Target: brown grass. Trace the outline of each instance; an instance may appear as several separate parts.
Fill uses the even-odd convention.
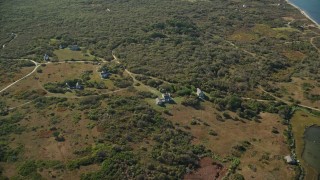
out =
[[[282,53],[284,54],[282,55],[286,56],[289,60],[296,61],[301,61],[306,57],[305,54],[301,53],[303,52],[297,51],[287,51]]]
[[[222,179],[224,175],[225,175],[227,170],[223,165],[218,163],[214,163],[212,159],[209,157],[205,157],[200,160],[200,169],[199,167],[196,171],[189,174],[187,174],[184,176],[184,180],[193,180],[198,179],[205,180]]]
[[[2,77],[2,75],[0,75],[0,89],[2,89],[9,85],[15,81],[23,77],[29,73],[34,69],[34,65],[33,67],[25,67],[20,69],[19,72],[13,73],[12,76],[8,76]]]
[[[190,107],[178,106],[174,107],[170,112],[174,115],[167,118],[173,122],[179,124],[178,128],[184,128],[184,126],[190,126],[190,131],[194,137],[193,144],[203,144],[214,152],[224,157],[232,154],[233,147],[244,141],[248,141],[253,145],[241,157],[240,173],[244,175],[246,179],[252,176],[256,177],[258,179],[264,179],[265,177],[283,179],[293,178],[294,172],[284,161],[283,157],[290,153],[285,138],[282,133],[286,127],[280,123],[280,118],[276,115],[268,113],[264,113],[260,114],[261,118],[261,123],[246,120],[238,121],[230,119],[223,122],[217,120],[215,115],[220,113],[213,108],[210,103],[204,103],[205,108],[202,110],[196,110]],[[190,124],[193,117],[199,118],[199,125],[192,125]],[[257,172],[254,172],[247,167],[251,164],[254,164],[257,168]],[[259,161],[264,154],[268,154],[269,160],[265,161]],[[217,132],[218,136],[209,135],[209,130],[211,129]],[[273,134],[271,131],[274,126],[281,133],[277,134]],[[235,116],[235,114],[229,112],[230,116]],[[204,125],[205,121],[209,126]]]

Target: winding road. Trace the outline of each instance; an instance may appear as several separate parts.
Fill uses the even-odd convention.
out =
[[[263,88],[262,86],[258,86],[259,89],[263,91],[263,92],[268,94],[277,100],[286,104],[290,105],[294,104],[293,103],[278,97],[269,92],[264,89]],[[297,106],[309,109],[320,112],[320,109],[319,109],[305,105],[301,104],[296,104],[296,106]]]
[[[19,79],[10,84],[1,90],[0,89],[0,93],[4,92],[5,91],[19,82],[33,74],[42,64],[52,64],[53,62],[39,63],[36,62],[36,61],[29,59],[13,59],[11,60],[18,61],[30,61],[35,64],[35,67],[31,72]],[[126,88],[116,90],[104,93],[101,93],[96,95],[82,96],[84,97],[74,96],[65,96],[51,93],[46,90],[40,85],[49,95],[43,96],[46,97],[55,97],[70,98],[79,99],[89,97],[101,96],[102,95],[111,94],[119,92],[126,90]],[[89,61],[62,61],[60,62],[54,62],[55,63],[61,64],[66,63],[86,63]],[[8,108],[8,110],[13,110],[20,107],[24,106],[33,102],[35,100],[32,100],[18,106]],[[130,76],[134,78],[134,76],[128,71],[126,71]],[[104,59],[103,62],[106,62]]]
[[[11,39],[2,45],[2,49],[3,49],[7,46],[5,45],[9,43],[12,41],[16,38],[17,38],[18,35],[14,33],[11,33],[11,36],[13,36]]]
[[[34,63],[35,64],[35,68],[28,74],[12,83],[1,90],[0,89],[0,93],[1,93],[8,89],[17,83],[33,74],[41,64],[38,63],[32,60],[26,59],[16,59],[19,60],[28,60]]]

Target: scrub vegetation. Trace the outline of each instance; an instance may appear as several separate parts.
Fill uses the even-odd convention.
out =
[[[300,177],[302,167],[287,164],[283,158],[295,150],[291,131],[301,137],[302,131],[296,128],[299,121],[308,113],[312,113],[312,120],[319,119],[320,97],[319,91],[320,75],[319,30],[307,19],[283,0],[240,1],[200,0],[185,1],[181,0],[62,0],[58,1],[40,0],[21,1],[17,0],[5,0],[1,3],[0,59],[0,179],[129,179],[193,179],[206,178],[247,179],[253,177],[260,179],[291,179]],[[302,149],[301,138],[297,143],[297,153]],[[156,98],[166,101],[156,105]],[[203,92],[202,96],[196,93],[200,88]],[[162,95],[171,96],[166,99]]]

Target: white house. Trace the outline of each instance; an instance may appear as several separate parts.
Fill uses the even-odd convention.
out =
[[[204,99],[205,98],[205,94],[204,93],[201,89],[197,88],[197,92],[196,93],[199,98]]]

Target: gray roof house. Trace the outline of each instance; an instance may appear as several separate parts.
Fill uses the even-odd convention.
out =
[[[49,55],[47,54],[45,54],[43,58],[45,61],[49,61]]]
[[[171,94],[169,93],[164,93],[163,95],[162,93],[162,98],[163,98],[165,102],[171,102],[172,101]]]
[[[164,93],[163,95],[162,93],[162,98],[156,98],[156,104],[160,106],[166,104],[164,103],[168,103],[172,102],[171,94],[169,93]]]
[[[105,79],[107,78],[112,74],[110,73],[106,70],[102,70],[102,72],[100,74],[102,79]]]

